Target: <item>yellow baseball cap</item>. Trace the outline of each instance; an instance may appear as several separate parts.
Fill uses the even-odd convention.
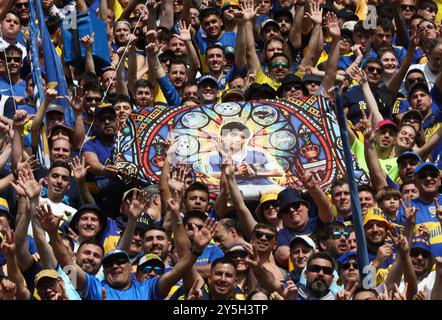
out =
[[[60,274],[55,270],[53,269],[44,269],[38,273],[35,277],[34,283],[36,288],[37,286],[39,281],[43,278],[49,278],[56,279],[60,278]]]
[[[222,0],[221,8],[223,9],[228,6],[235,6],[239,7],[240,5],[239,6],[239,1],[237,0]]]
[[[267,190],[262,194],[260,198],[260,202],[256,209],[255,208],[255,213],[258,219],[263,220],[264,220],[262,214],[262,207],[266,202],[273,201],[277,201],[278,197],[278,193],[281,191],[275,190]]]
[[[364,216],[363,219],[363,223],[364,227],[369,221],[376,221],[383,222],[387,229],[392,229],[393,227],[391,223],[386,218],[383,212],[380,208],[376,207],[372,207],[374,208],[370,208]]]

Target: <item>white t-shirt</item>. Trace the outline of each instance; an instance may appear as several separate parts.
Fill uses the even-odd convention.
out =
[[[427,299],[430,300],[431,295],[434,285],[435,281],[436,273],[435,271],[431,271],[428,276],[419,282],[418,283],[418,291],[424,290],[426,287],[427,291]],[[402,292],[404,289],[404,281],[402,280],[400,284],[399,289]]]
[[[56,203],[51,200],[48,198],[41,198],[40,196],[40,204],[49,204],[51,207],[53,214],[58,217],[63,215],[63,220],[61,223],[63,223],[63,221],[69,222],[77,211],[78,210],[61,202],[60,203]],[[28,230],[28,235],[33,236],[32,226],[30,223]],[[46,233],[46,237],[49,242],[49,238],[47,234]]]

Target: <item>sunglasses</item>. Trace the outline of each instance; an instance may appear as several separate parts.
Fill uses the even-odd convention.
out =
[[[342,269],[347,270],[352,266],[354,269],[358,269],[358,264],[355,262],[348,262],[348,263],[341,266]]]
[[[316,265],[309,265],[307,269],[308,272],[318,273],[322,270],[325,275],[332,275],[334,271],[335,270],[331,267]]]
[[[371,66],[367,66],[366,69],[369,73],[374,73],[381,74],[383,73],[383,69],[382,68],[378,68]]]
[[[412,10],[410,11],[414,10],[415,6],[413,5],[400,5],[401,9],[404,10]]]
[[[114,264],[121,265],[128,263],[127,259],[126,259],[122,257],[109,261],[107,261],[103,263],[103,268],[109,268],[113,266]]]
[[[278,68],[280,66],[283,68],[289,68],[289,64],[285,62],[275,62],[271,64],[271,67],[274,68]]]
[[[266,203],[262,206],[263,211],[264,210],[266,210],[272,207],[273,208],[277,208],[278,206],[278,202],[276,201],[270,201]]]
[[[350,234],[348,231],[338,232],[340,231],[334,231],[331,235],[331,237],[335,239],[340,239],[342,235],[343,236],[347,239],[349,238]]]
[[[419,78],[410,78],[406,80],[407,84],[411,86],[412,85],[416,84],[417,83],[425,83],[425,79],[423,78],[417,77]]]
[[[18,7],[29,7],[29,4],[26,2],[22,3],[15,3],[15,5],[13,6]]]
[[[7,61],[8,63],[13,62],[20,63],[22,61],[22,57],[17,56],[13,57],[15,56],[11,57],[7,57]]]
[[[99,102],[101,99],[101,97],[85,97],[85,100],[88,102],[94,102],[92,101]]]
[[[151,266],[145,266],[142,270],[142,271],[144,274],[148,274],[153,270],[156,275],[162,275],[164,272],[164,268],[163,268],[156,266],[155,267]]]
[[[304,203],[300,202],[297,202],[293,203],[284,208],[284,210],[280,210],[280,211],[282,214],[289,213],[290,211],[290,209],[298,210],[301,206]]]
[[[284,90],[286,91],[290,91],[292,89],[300,91],[304,88],[300,85],[286,85],[285,87],[284,85]]]
[[[420,179],[424,179],[428,177],[433,178],[437,178],[439,177],[439,173],[437,172],[432,171],[428,171],[426,172],[422,172],[417,174],[417,177]]]
[[[264,233],[264,232],[259,231],[255,231],[254,234],[255,238],[260,239],[264,236],[267,241],[270,241],[274,239],[275,238],[275,234]]]
[[[423,257],[421,258],[427,259],[431,257],[431,253],[428,252],[423,250],[411,250],[410,253],[410,257],[416,258],[417,257],[420,255]]]
[[[201,225],[200,225],[189,223],[186,224],[186,229],[189,231],[193,231],[193,226],[195,226],[199,229],[197,230],[200,230],[205,226]]]

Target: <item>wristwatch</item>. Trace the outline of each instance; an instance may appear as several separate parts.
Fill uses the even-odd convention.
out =
[[[191,253],[197,257],[199,257],[202,253],[202,251],[200,252],[196,250],[194,243],[192,243],[191,246]]]

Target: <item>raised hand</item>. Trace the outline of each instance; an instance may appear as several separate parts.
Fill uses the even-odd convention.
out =
[[[0,245],[0,253],[5,256],[10,257],[14,255],[15,255],[16,250],[15,239],[14,231],[10,229],[9,230],[5,230],[3,231],[4,235],[4,238]]]
[[[27,169],[28,170],[22,170],[18,172],[18,179],[15,183],[11,181],[11,185],[14,187],[18,194],[23,195],[27,197],[32,201],[38,198],[41,192],[43,183],[43,178],[38,183],[35,179],[31,170]]]
[[[294,282],[292,280],[288,280],[285,286],[284,283],[281,283],[282,295],[285,299],[286,300],[296,300],[298,295],[298,289]]]
[[[248,253],[248,255],[245,259],[245,261],[250,267],[255,268],[262,264],[259,256],[256,244],[253,243],[253,251],[252,251],[245,247],[245,249]]]
[[[82,155],[81,159],[77,156],[71,160],[71,166],[75,179],[81,181],[79,180],[84,180],[87,174],[87,172],[90,167],[91,166],[86,166],[86,162],[84,157]]]
[[[16,298],[15,296],[17,288],[16,284],[8,279],[7,278],[3,278],[0,282],[0,300],[13,300]]]
[[[351,50],[355,56],[356,57],[362,57],[363,55],[362,51],[361,46],[360,44],[357,44],[353,46],[352,45]]]
[[[178,26],[179,28],[179,35],[175,35],[178,39],[185,42],[186,41],[191,41],[192,37],[191,36],[190,27],[191,29],[191,24],[187,27],[185,21],[180,21]]]
[[[369,117],[367,120],[366,114],[364,110],[361,110],[362,118],[355,126],[355,129],[363,133],[364,138],[364,142],[368,143],[366,144],[370,144],[374,141],[375,137],[375,133],[372,127],[372,125],[373,113],[370,113]]]
[[[389,244],[384,244],[378,248],[378,251],[375,260],[376,261],[378,262],[378,266],[382,265],[387,259],[393,255],[393,249],[391,245]]]
[[[395,240],[395,244],[398,249],[398,254],[404,258],[408,257],[410,252],[410,247],[408,242],[405,236],[403,235],[399,235]]]
[[[10,131],[13,124],[12,120],[9,119],[3,116],[0,116],[0,135],[1,137],[6,135],[9,134]]]
[[[354,294],[354,293],[358,287],[358,282],[349,281],[345,289],[337,293],[336,298],[338,300],[351,300]]]
[[[86,50],[91,51],[94,43],[94,38],[95,34],[93,31],[91,35],[87,35],[79,39],[80,43],[82,43]]]
[[[25,161],[19,161],[17,165],[17,172],[23,170],[29,169],[33,171],[37,170],[38,169],[40,164],[38,159],[35,158],[35,155],[33,155],[30,157]]]
[[[202,298],[201,284],[196,279],[193,284],[186,299],[187,300],[201,300]]]
[[[413,297],[412,300],[428,300],[428,290],[426,286],[425,286],[423,290],[419,290]]]
[[[306,11],[305,10],[304,16],[310,18],[310,19],[314,25],[321,25],[323,18],[322,16],[323,10],[324,9],[320,8],[320,2],[317,0],[313,0],[310,4],[310,12]]]
[[[130,34],[128,40],[128,47],[133,49],[134,48],[136,47],[136,44],[138,40],[138,37],[132,34]],[[120,55],[117,50],[117,53],[120,57]]]
[[[416,214],[419,209],[415,207],[411,207],[411,201],[412,200],[408,199],[408,204],[406,207],[404,202],[401,198],[400,200],[400,203],[404,211],[404,214],[406,219],[406,223],[410,225],[411,226],[415,225],[416,218]]]
[[[339,38],[341,35],[341,31],[339,26],[337,17],[334,13],[328,12],[326,15],[325,20],[325,24],[326,28],[328,28],[330,35],[334,38]]]
[[[132,192],[132,196],[130,200],[126,199],[123,204],[123,213],[127,215],[130,219],[132,219],[136,221],[141,215],[142,214],[145,203],[146,196],[145,192],[143,192],[139,190],[135,190]]]
[[[50,233],[54,233],[58,232],[58,228],[62,219],[63,219],[63,216],[58,216],[60,217],[55,216],[52,212],[51,206],[48,203],[46,208],[44,204],[40,204],[36,209],[36,217],[39,222],[41,226],[46,232]]]
[[[253,0],[247,0],[243,2],[240,2],[240,6],[242,15],[242,19],[245,21],[250,21],[254,19],[257,15],[258,7],[255,8]]]
[[[384,283],[382,291],[379,292],[378,300],[392,300],[392,297],[393,291],[388,292],[387,287]]]
[[[275,291],[271,293],[270,296],[270,300],[286,300],[279,292]]]
[[[180,220],[180,208],[181,210],[180,204],[176,199],[172,198],[170,198],[167,202],[167,208],[175,218],[176,220]]]
[[[26,110],[16,110],[14,117],[13,115],[13,120],[12,124],[14,128],[21,130],[22,130],[23,126],[30,120],[31,116],[32,115],[28,115]]]
[[[49,88],[47,88],[45,94],[45,100],[49,103],[50,103],[57,98],[57,94],[58,94],[57,90]]]
[[[146,34],[147,42],[146,51],[148,55],[152,57],[157,55],[156,54],[159,52],[159,44],[157,38],[157,31],[155,30],[148,30]]]
[[[319,181],[315,178],[311,172],[306,172],[301,165],[296,165],[296,170],[297,176],[302,183],[304,187],[308,190],[315,188],[318,185]]]
[[[212,218],[208,218],[205,223],[204,227],[200,230],[193,224],[192,227],[194,236],[193,243],[197,251],[202,252],[206,245],[210,242],[214,235],[216,231],[217,224],[216,220]]]
[[[72,96],[67,98],[69,102],[69,104],[73,111],[77,114],[82,113],[83,109],[83,97],[77,96]]]
[[[439,274],[437,275],[442,276],[442,257],[440,256],[439,256],[435,258],[435,262],[436,274]]]
[[[408,283],[406,281],[404,285],[404,289],[401,293],[398,286],[395,282],[394,287],[394,289],[392,297],[392,300],[407,300],[406,297],[406,295],[408,287]]]
[[[171,192],[175,192],[178,197],[181,197],[185,189],[185,180],[188,172],[187,168],[183,165],[179,165],[176,169],[172,171],[170,179],[168,181],[169,188],[171,189]]]
[[[365,72],[365,71],[358,67],[354,67],[356,68],[351,69],[349,73],[350,73],[351,78],[357,82],[361,85],[367,83],[367,76]]]

